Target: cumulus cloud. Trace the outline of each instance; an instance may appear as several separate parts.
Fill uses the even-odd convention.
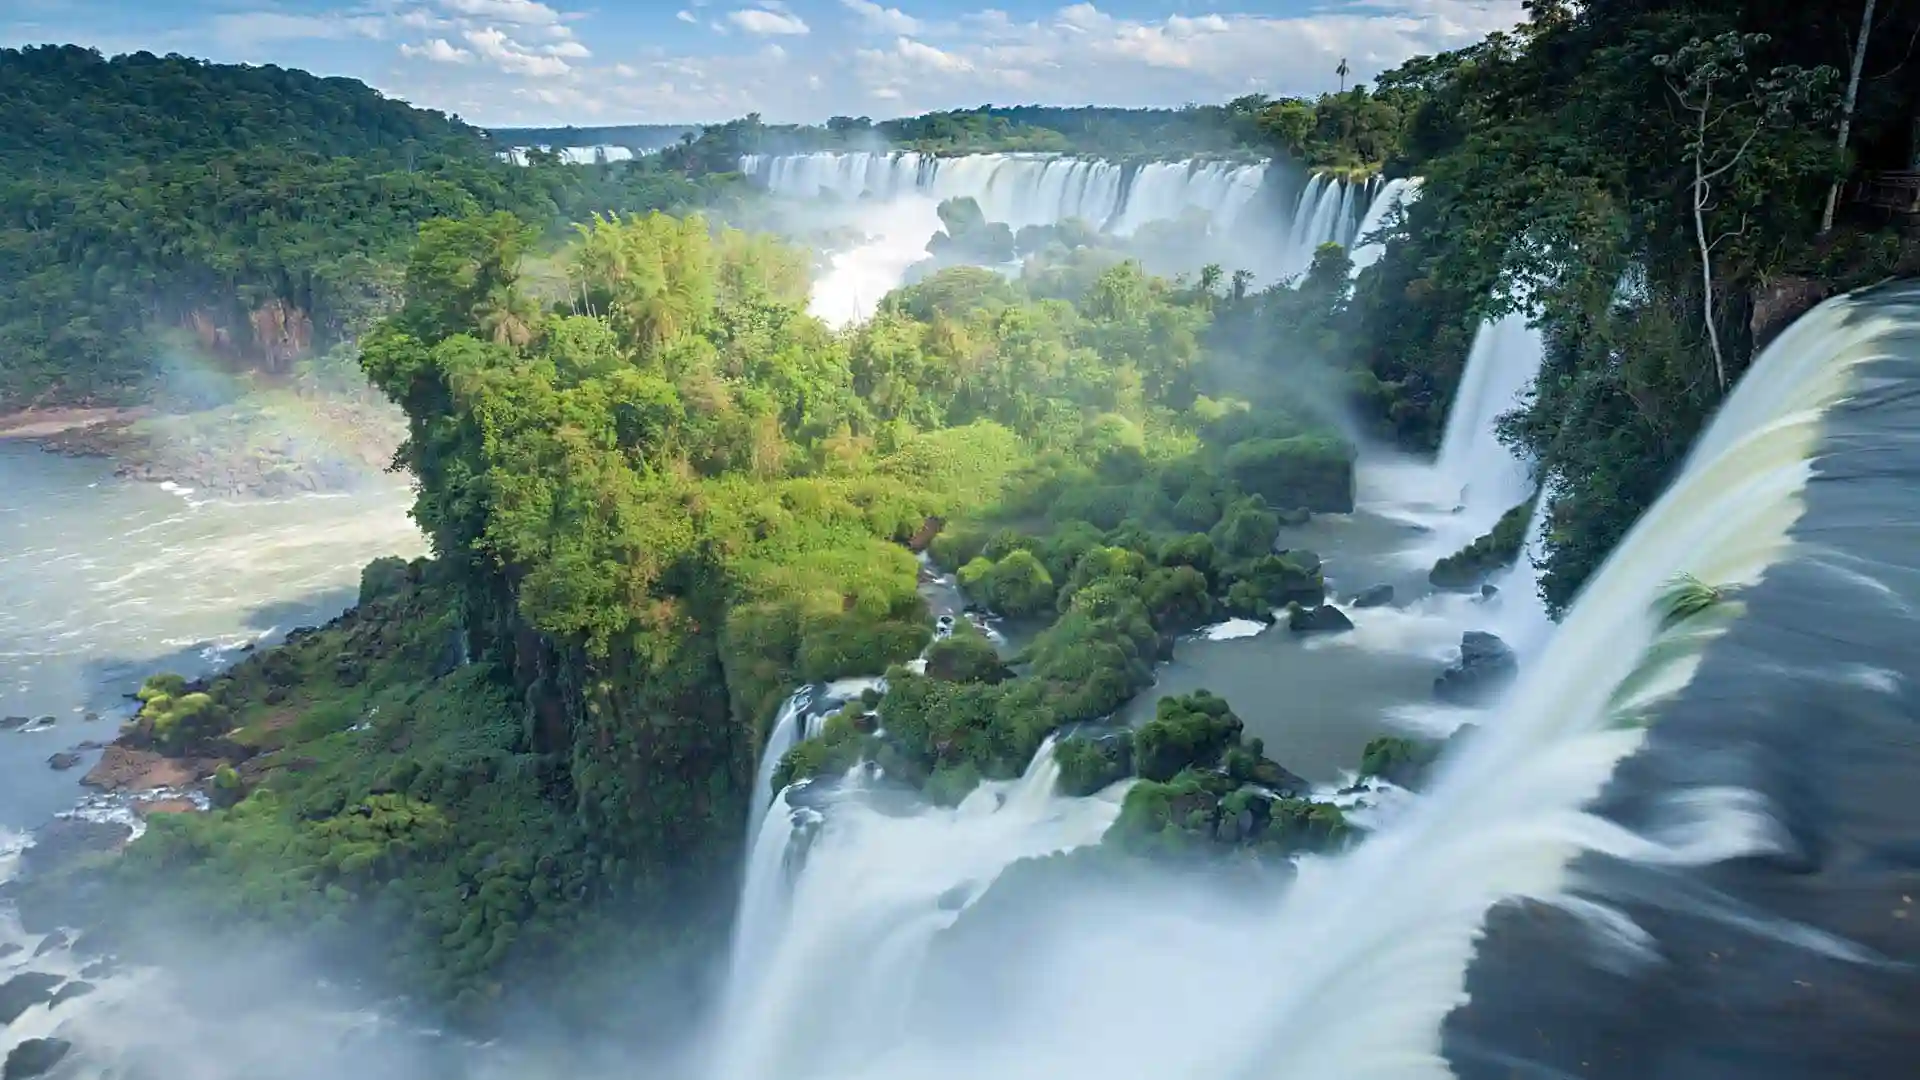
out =
[[[810,31],[810,26],[798,16],[785,11],[764,7],[734,10],[726,16],[727,22],[746,33],[765,36],[788,36],[807,35]]]
[[[464,37],[479,55],[508,73],[538,78],[549,78],[564,75],[572,70],[571,65],[559,57],[532,52],[499,29],[490,26],[466,31]]]
[[[698,19],[689,11],[684,9],[677,12],[675,18],[682,22],[692,24],[697,23]]]
[[[230,47],[245,49],[279,43],[303,40],[337,40],[353,38],[378,38],[384,35],[385,21],[378,17],[337,13],[318,15],[302,15],[271,11],[255,11],[216,15],[211,21],[213,33],[220,42]]]
[[[920,21],[906,14],[898,8],[885,7],[870,0],[842,0],[842,4],[861,19],[866,26],[878,32],[905,35],[912,35],[920,31]]]
[[[403,56],[425,59],[433,62],[442,63],[465,64],[474,60],[474,54],[468,50],[455,46],[443,38],[434,38],[421,45],[401,44],[399,50]]]
[[[546,25],[558,23],[561,16],[557,10],[537,0],[440,0],[441,6],[447,10],[458,15],[519,25]]]

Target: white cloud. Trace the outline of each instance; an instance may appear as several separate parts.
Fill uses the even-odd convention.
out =
[[[920,22],[897,8],[889,8],[869,0],[842,0],[843,5],[862,19],[866,26],[878,32],[903,35],[916,34],[920,29]]]
[[[578,41],[569,40],[543,46],[540,51],[546,55],[571,59],[584,59],[592,55],[589,49]]]
[[[560,12],[537,0],[439,0],[443,8],[459,15],[520,25],[546,25],[556,23],[561,19]]]
[[[434,38],[422,45],[401,44],[399,48],[401,54],[408,57],[420,58],[439,63],[466,64],[474,59],[474,53],[453,45],[444,38]]]
[[[692,24],[697,23],[698,19],[689,10],[681,10],[676,13],[676,19],[682,22]]]
[[[764,36],[807,35],[811,28],[799,16],[783,11],[770,8],[737,9],[726,16],[727,21],[744,32]]]
[[[973,65],[966,59],[943,51],[935,47],[902,36],[895,43],[895,53],[908,63],[948,73],[973,71]]]
[[[549,78],[567,74],[573,68],[560,57],[533,53],[496,28],[489,26],[484,28],[467,30],[464,35],[466,40],[480,55],[508,73],[540,78]]]

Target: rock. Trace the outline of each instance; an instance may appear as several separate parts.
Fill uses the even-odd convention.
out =
[[[1329,633],[1350,631],[1355,628],[1350,619],[1336,607],[1324,604],[1310,609],[1296,605],[1289,608],[1288,628],[1295,633]]]
[[[1391,584],[1381,584],[1362,591],[1352,601],[1351,606],[1360,609],[1371,608],[1389,605],[1393,602],[1395,591]]]
[[[1476,705],[1483,704],[1511,683],[1518,673],[1517,660],[1509,646],[1495,635],[1480,631],[1468,631],[1462,637],[1461,658],[1435,679],[1434,690],[1437,699],[1456,705]]]
[[[56,988],[65,981],[61,976],[37,972],[25,972],[0,985],[0,1026],[10,1025],[30,1008],[50,1001]]]
[[[191,799],[181,798],[142,801],[135,804],[134,809],[135,813],[144,819],[157,815],[201,812],[201,807]]]
[[[1294,508],[1274,511],[1282,527],[1299,527],[1307,525],[1311,521],[1312,512],[1305,508]]]
[[[92,723],[97,722],[101,719],[101,715],[97,712],[89,711],[83,715],[83,722]]]
[[[102,978],[111,976],[116,970],[116,964],[111,959],[102,959],[90,963],[80,971],[80,975],[83,980]]]
[[[0,730],[14,730],[23,728],[33,721],[30,717],[17,715],[0,718]]]
[[[1499,591],[1498,586],[1489,583],[1481,585],[1480,592],[1480,596],[1484,599],[1490,599],[1498,595]]]
[[[5,959],[23,951],[23,947],[17,943],[11,942],[0,944],[0,959]]]
[[[55,1009],[65,1002],[82,997],[93,992],[96,988],[93,984],[85,981],[77,980],[68,983],[60,988],[53,996],[48,1004],[50,1009]]]
[[[115,852],[133,836],[131,827],[122,823],[90,821],[78,818],[57,818],[36,832],[34,845],[21,854],[21,869],[24,876],[53,872],[89,855]]]
[[[56,753],[50,756],[47,763],[55,771],[66,771],[78,766],[82,760],[81,754],[69,751]]]
[[[1276,543],[1273,549],[1273,554],[1286,558],[1305,571],[1311,573],[1322,570],[1324,566],[1323,560],[1317,553],[1307,549],[1298,549],[1282,548]]]
[[[63,931],[56,930],[45,937],[36,948],[33,955],[36,959],[56,951],[67,949],[71,943],[69,936]]]
[[[104,791],[139,791],[189,786],[201,778],[199,763],[168,759],[157,753],[116,744],[107,748],[100,761],[83,778],[82,785]]]
[[[17,728],[18,732],[24,734],[35,733],[50,729],[58,724],[56,718],[49,716],[41,716],[30,720],[23,726]]]
[[[65,1058],[73,1046],[69,1041],[55,1038],[25,1040],[13,1049],[7,1056],[4,1067],[0,1069],[0,1080],[29,1080],[43,1075],[51,1070]]]

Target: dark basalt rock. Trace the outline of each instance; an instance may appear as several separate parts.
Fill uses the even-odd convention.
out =
[[[1374,608],[1392,604],[1395,594],[1394,587],[1390,584],[1381,584],[1362,591],[1352,600],[1351,606],[1357,609]]]
[[[49,1002],[52,998],[54,990],[65,981],[61,976],[38,972],[26,972],[15,976],[0,986],[0,1026],[10,1025],[30,1008]]]
[[[1321,605],[1314,608],[1295,606],[1289,609],[1288,625],[1290,630],[1296,633],[1334,633],[1354,630],[1354,624],[1343,612],[1331,605]]]
[[[1447,703],[1459,705],[1476,705],[1483,704],[1510,684],[1518,674],[1518,663],[1510,647],[1496,635],[1480,631],[1468,631],[1463,635],[1460,659],[1450,666],[1435,680],[1434,691],[1437,698]]]
[[[46,1074],[62,1061],[71,1050],[72,1044],[65,1040],[54,1038],[25,1040],[8,1054],[4,1067],[0,1069],[0,1080],[26,1080]]]
[[[68,983],[57,990],[49,1002],[49,1008],[57,1008],[64,1003],[87,995],[93,992],[97,988],[90,982],[76,980]]]
[[[50,756],[48,760],[49,767],[55,771],[66,771],[76,767],[81,763],[82,759],[80,753],[68,751],[56,753]]]

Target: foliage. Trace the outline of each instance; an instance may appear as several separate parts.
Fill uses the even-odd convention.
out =
[[[1527,530],[1539,495],[1506,511],[1487,534],[1477,538],[1461,550],[1438,560],[1429,573],[1429,582],[1437,588],[1451,590],[1476,590],[1491,577],[1526,557]]]

